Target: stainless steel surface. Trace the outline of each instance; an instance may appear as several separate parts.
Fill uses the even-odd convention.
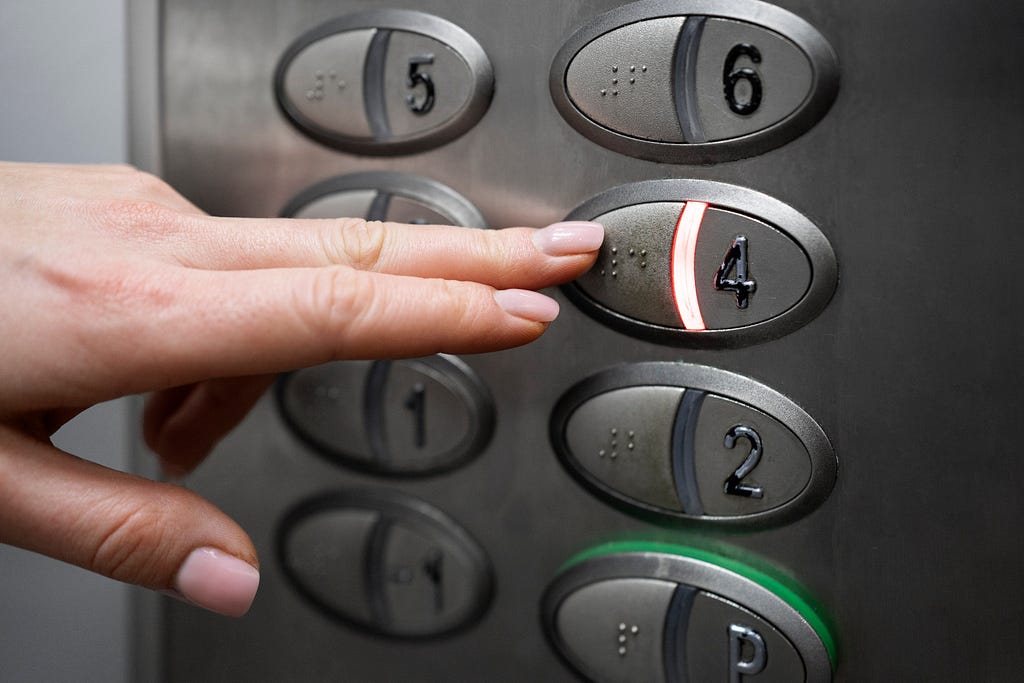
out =
[[[1024,91],[1014,50],[1024,29],[1024,12],[1009,2],[779,0],[778,5],[818,29],[837,53],[843,79],[834,105],[816,125],[780,147],[756,156],[717,165],[660,164],[615,153],[581,136],[559,115],[548,93],[551,64],[560,47],[582,26],[619,1],[510,2],[419,0],[414,7],[458,23],[484,47],[494,66],[497,89],[480,123],[446,145],[415,155],[371,158],[340,153],[305,137],[285,120],[273,101],[273,70],[287,46],[304,31],[345,13],[382,6],[372,0],[165,0],[163,15],[164,175],[200,206],[216,214],[275,215],[290,198],[324,178],[360,171],[393,169],[439,180],[474,202],[490,225],[547,225],[598,193],[626,183],[663,178],[711,180],[741,186],[776,199],[808,218],[828,238],[842,267],[837,293],[817,317],[783,337],[737,349],[671,347],[628,337],[593,321],[560,295],[563,314],[541,341],[526,348],[464,359],[494,392],[498,419],[493,441],[479,459],[441,476],[399,481],[350,472],[319,457],[288,431],[272,402],[265,400],[188,483],[230,513],[250,532],[263,556],[261,591],[249,617],[233,624],[180,604],[166,604],[161,636],[165,680],[570,681],[574,675],[559,661],[538,626],[539,595],[568,557],[591,544],[626,537],[689,543],[780,570],[802,582],[831,618],[841,644],[836,681],[1017,681],[1020,667],[1010,655],[1024,638],[1024,553],[1019,542],[1024,505],[1017,489],[1023,475],[1013,428],[1021,413],[1019,346],[1024,323],[1012,284],[1022,246],[1017,189],[1024,146]],[[835,488],[816,510],[787,524],[749,531],[680,523],[655,524],[608,505],[571,480],[558,462],[546,433],[551,409],[569,386],[617,362],[683,361],[721,368],[755,379],[792,400],[822,425],[843,464]],[[342,487],[401,489],[440,507],[478,539],[495,567],[495,600],[479,624],[448,639],[397,643],[341,626],[306,605],[285,582],[271,550],[277,522],[288,508],[313,494]]]

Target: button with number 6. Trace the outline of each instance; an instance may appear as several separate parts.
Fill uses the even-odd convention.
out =
[[[596,196],[573,211],[566,220],[595,220],[605,225],[606,237],[594,268],[565,288],[566,294],[589,315],[623,332],[661,343],[710,347],[737,347],[781,336],[809,322],[828,302],[836,286],[837,270],[834,252],[821,231],[803,215],[771,197],[741,187],[700,180],[656,180],[621,186]]]
[[[567,470],[588,487],[631,511],[720,523],[778,521],[804,513],[822,501],[833,488],[838,465],[830,442],[816,422],[793,402],[769,388],[746,377],[708,367],[678,363],[641,363],[607,369],[576,384],[557,403],[550,424],[551,441]]]

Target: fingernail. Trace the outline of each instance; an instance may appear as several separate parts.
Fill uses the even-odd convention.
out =
[[[259,571],[246,562],[216,549],[204,547],[192,551],[180,567],[174,582],[174,589],[189,601],[201,607],[227,616],[240,617],[247,612],[255,596],[259,583]]]
[[[558,316],[559,306],[556,301],[538,292],[518,289],[498,290],[494,295],[496,301],[505,311],[513,315],[535,322],[547,323],[552,321]]]
[[[533,240],[538,249],[549,256],[561,256],[588,253],[597,250],[603,242],[604,236],[604,227],[599,223],[583,221],[558,222],[533,233]]]

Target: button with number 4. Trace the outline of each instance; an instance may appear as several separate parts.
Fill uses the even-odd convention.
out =
[[[745,188],[702,180],[659,180],[621,186],[598,195],[573,211],[567,220],[595,220],[605,225],[606,235],[596,265],[564,290],[586,313],[622,331],[657,342],[708,347],[734,347],[778,337],[810,321],[827,303],[836,287],[837,271],[834,252],[823,234],[806,217],[777,200]]]

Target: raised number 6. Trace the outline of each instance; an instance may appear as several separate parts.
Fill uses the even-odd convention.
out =
[[[742,55],[747,57],[754,63],[758,65],[761,61],[761,54],[757,47],[751,44],[741,43],[732,47],[725,60],[723,71],[723,79],[725,98],[731,110],[735,113],[741,115],[751,115],[758,109],[762,98],[762,85],[761,78],[755,70],[749,67],[734,68],[736,62]],[[748,81],[751,91],[746,102],[737,101],[736,88],[740,80]]]

